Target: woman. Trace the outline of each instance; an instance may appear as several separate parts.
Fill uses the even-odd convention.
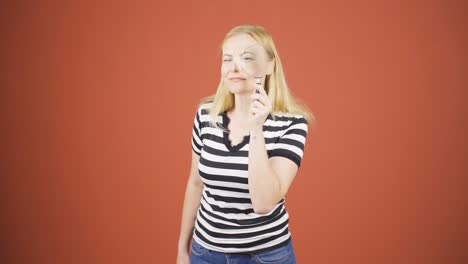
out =
[[[284,207],[285,196],[300,166],[307,134],[309,121],[313,121],[313,116],[290,95],[285,80],[281,63],[271,36],[263,27],[256,25],[240,25],[229,31],[222,43],[222,55],[221,78],[216,94],[202,100],[196,112],[192,134],[192,165],[185,196],[178,250],[177,263],[296,263],[291,236],[288,227],[288,214]],[[189,246],[192,239],[191,253],[189,256]]]

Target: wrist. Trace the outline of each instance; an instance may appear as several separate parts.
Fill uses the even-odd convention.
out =
[[[262,135],[263,135],[263,126],[255,126],[257,127],[252,127],[249,132],[251,137],[256,137]]]
[[[190,241],[179,241],[178,246],[178,252],[187,252],[189,247]]]

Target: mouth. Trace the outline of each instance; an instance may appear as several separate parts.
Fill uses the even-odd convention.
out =
[[[228,80],[232,81],[237,82],[246,80],[243,78],[237,77],[235,78],[231,78]]]

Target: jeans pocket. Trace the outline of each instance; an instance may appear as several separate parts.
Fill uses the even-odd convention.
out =
[[[194,255],[198,256],[202,256],[206,254],[207,251],[208,250],[199,244],[193,239],[192,242],[191,251]]]
[[[261,252],[256,254],[256,259],[258,263],[265,264],[280,264],[285,263],[292,258],[293,258],[293,253],[290,247],[289,242],[287,245],[274,249]]]

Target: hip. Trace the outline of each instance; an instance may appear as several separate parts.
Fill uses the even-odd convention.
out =
[[[272,249],[268,249],[260,252],[248,253],[224,253],[208,249],[200,244],[193,238],[192,242],[190,260],[190,264],[220,263],[219,264],[225,263],[254,264],[296,264],[296,259],[294,251],[292,239],[290,238],[280,246]]]

